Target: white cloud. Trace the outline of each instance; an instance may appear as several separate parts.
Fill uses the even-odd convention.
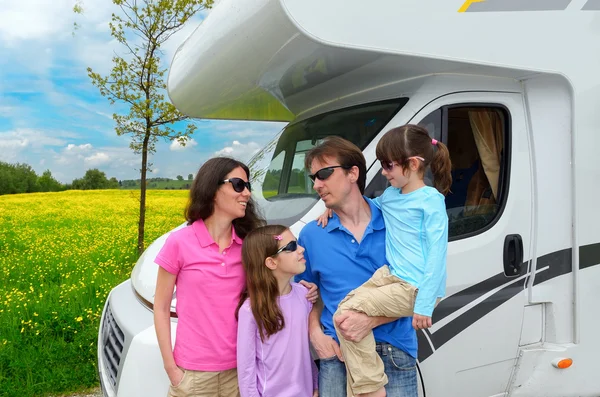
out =
[[[132,152],[128,147],[111,147],[109,146],[94,148],[89,144],[75,145],[69,144],[63,148],[60,153],[55,153],[47,152],[42,155],[50,159],[45,164],[44,169],[49,168],[57,179],[64,183],[70,183],[73,179],[81,177],[87,169],[97,168],[106,173],[107,177],[115,177],[118,179],[129,179],[140,178],[137,174],[137,167],[139,169],[140,157]],[[38,173],[44,170],[36,170]]]
[[[189,138],[185,140],[185,146],[181,145],[181,143],[177,139],[172,141],[172,142],[169,147],[171,151],[183,151],[198,145],[198,144],[193,138]]]
[[[46,131],[24,128],[20,128],[10,131],[0,132],[0,160],[7,161],[13,161],[18,158],[24,149],[33,150],[36,152],[44,148],[49,148],[62,146],[66,143],[66,139],[75,135],[71,133],[59,131]]]
[[[250,142],[243,144],[236,140],[231,143],[233,144],[215,152],[215,156],[223,156],[232,157],[241,161],[246,161],[250,159],[255,153],[259,151],[261,147],[258,143],[254,142]]]
[[[85,144],[77,145],[72,144],[68,144],[66,148],[65,149],[66,152],[75,153],[85,152],[89,152],[94,147],[90,144],[89,143]]]
[[[0,38],[10,45],[21,40],[31,40],[42,39],[47,40],[58,34],[68,26],[69,18],[73,15],[72,10],[73,2],[70,0],[57,0],[53,1],[41,0],[22,0],[18,1],[10,0],[0,0],[0,9],[2,9],[2,13],[0,13]]]
[[[16,108],[11,106],[0,106],[0,116],[4,117],[8,117],[12,115],[16,110]]]
[[[98,152],[88,157],[84,157],[84,163],[86,166],[97,167],[97,166],[106,164],[110,162],[110,158],[106,153],[102,152]]]
[[[24,148],[29,145],[29,141],[28,139],[18,138],[13,138],[15,139],[11,139],[5,140],[0,142],[0,148],[5,149],[9,149],[7,150],[14,149]]]

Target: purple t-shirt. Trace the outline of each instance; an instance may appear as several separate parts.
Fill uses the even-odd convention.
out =
[[[284,318],[285,324],[284,329],[266,339],[265,343],[261,342],[257,326],[248,299],[241,307],[239,313],[237,344],[237,366],[239,386],[241,397],[291,396],[298,397],[311,397],[318,384],[317,370],[309,349],[308,318],[312,305],[306,298],[308,290],[300,284],[292,283],[292,289],[290,293],[277,299]]]

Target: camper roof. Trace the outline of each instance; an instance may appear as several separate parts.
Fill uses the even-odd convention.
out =
[[[485,3],[459,0],[385,0],[369,3],[344,0],[222,0],[200,26],[179,48],[173,60],[168,80],[168,92],[176,107],[191,117],[228,119],[288,121],[313,109],[377,87],[432,74],[467,74],[502,77],[520,80],[538,73],[557,73],[568,79],[575,93],[597,95],[600,79],[597,68],[600,63],[600,46],[593,23],[599,17],[597,12],[571,8],[568,1],[564,8],[553,1],[551,7],[559,9],[527,10],[528,1],[514,2],[522,10],[499,11],[506,3],[491,0]]]

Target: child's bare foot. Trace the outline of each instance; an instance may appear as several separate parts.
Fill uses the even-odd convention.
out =
[[[383,387],[378,390],[374,392],[368,393],[359,394],[358,396],[361,397],[386,397],[386,392],[384,387]]]

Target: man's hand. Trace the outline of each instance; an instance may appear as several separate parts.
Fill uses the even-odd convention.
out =
[[[319,394],[318,390],[314,390],[313,393],[313,397],[318,397],[319,395]]]
[[[314,304],[317,301],[318,297],[318,288],[316,284],[308,282],[302,279],[299,283],[304,286],[309,290],[306,296],[307,300]]]
[[[365,314],[348,310],[339,315],[334,317],[334,320],[342,335],[345,339],[354,342],[358,342],[368,335],[369,333],[375,326],[380,325],[375,322],[373,317],[370,317]]]
[[[317,354],[320,359],[330,358],[336,355],[341,362],[343,359],[340,348],[338,344],[332,337],[325,335],[321,329],[318,329],[310,333],[310,339],[311,343]]]
[[[432,321],[431,317],[425,316],[420,315],[415,313],[414,315],[413,313],[413,320],[412,325],[415,330],[419,330],[429,328],[432,326]]]

